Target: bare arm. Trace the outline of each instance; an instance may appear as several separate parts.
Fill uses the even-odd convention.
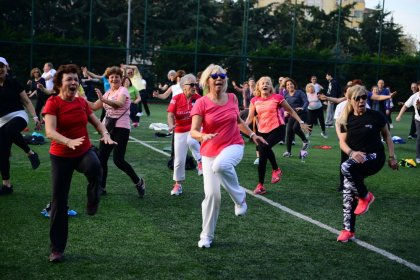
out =
[[[192,118],[192,124],[190,132],[192,137],[197,140],[197,141],[202,142],[209,140],[217,136],[217,133],[213,134],[207,134],[201,133],[202,120],[203,120],[202,116],[196,115],[195,114]]]
[[[56,142],[64,145],[71,149],[75,150],[76,147],[81,145],[84,142],[85,138],[84,136],[75,139],[71,139],[66,137],[61,134],[56,130],[57,124],[57,120],[56,116],[48,114],[47,113],[44,117],[45,123],[45,127],[46,137]]]
[[[35,110],[31,101],[24,90],[19,94],[22,103],[23,105],[32,117],[36,125],[36,128],[40,130],[41,124],[36,114]]]
[[[407,109],[408,108],[404,105],[403,105],[397,117],[396,116],[396,121],[399,122],[401,120],[402,116],[405,112]]]
[[[393,142],[387,125],[386,125],[381,129],[381,133],[383,138],[387,144],[388,148],[389,155],[388,164],[391,169],[396,170],[398,169],[398,165],[397,160],[395,154]]]
[[[90,124],[91,123],[94,126],[97,131],[101,136],[100,141],[102,141],[106,144],[117,144],[117,142],[113,141],[110,136],[110,135],[105,126],[103,123],[102,124],[93,112],[92,114],[90,114],[88,119]]]
[[[253,120],[255,115],[255,105],[252,103],[251,102],[249,109],[248,117],[247,118],[245,122],[245,123],[248,127],[249,125]]]
[[[170,87],[162,94],[157,93],[159,92],[154,92],[153,95],[153,97],[155,97],[159,99],[167,99],[170,95],[172,92],[172,87]]]
[[[286,100],[283,100],[281,104],[281,105],[289,114],[291,116],[297,121],[300,123],[300,126],[303,132],[307,132],[311,131],[311,130],[308,124],[304,123],[297,113],[296,112],[288,103]]]

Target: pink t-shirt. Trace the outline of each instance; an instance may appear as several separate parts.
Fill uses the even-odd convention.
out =
[[[111,106],[104,103],[103,102],[103,106],[107,113],[107,116],[114,118],[116,118],[121,117],[117,120],[116,125],[116,127],[131,129],[130,123],[130,119],[129,117],[130,111],[129,109],[131,101],[128,89],[122,86],[116,91],[112,92],[112,95],[110,96],[112,90],[111,89],[104,94],[104,98],[107,99],[111,99],[109,100],[115,101],[119,99],[119,96],[123,95],[126,97],[124,106],[120,107],[121,108],[116,109]],[[103,121],[105,124],[105,117]],[[121,115],[124,113],[123,117]]]
[[[216,157],[225,147],[236,144],[245,144],[240,134],[237,120],[239,117],[239,113],[238,104],[234,94],[228,92],[228,100],[226,104],[222,105],[218,105],[214,103],[206,96],[197,100],[191,112],[191,116],[198,115],[203,118],[202,127],[202,133],[209,134],[217,133],[217,135],[212,139],[202,142],[200,151],[201,155],[209,157]]]
[[[280,108],[281,108],[281,104],[284,100],[284,96],[277,94],[271,94],[268,98],[260,97],[255,97],[251,99],[251,103],[255,106],[258,117],[258,131],[262,133],[268,133],[279,126],[284,125],[284,120]]]

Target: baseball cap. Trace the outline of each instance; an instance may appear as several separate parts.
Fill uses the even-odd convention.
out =
[[[0,57],[0,63],[2,63],[7,66],[8,66],[8,63],[4,57]]]

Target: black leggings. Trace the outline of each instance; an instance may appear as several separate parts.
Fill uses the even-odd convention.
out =
[[[140,91],[141,100],[138,104],[138,110],[141,114],[142,112],[142,103],[144,106],[144,108],[146,112],[147,116],[150,116],[150,110],[148,106],[148,92],[147,94],[146,90],[141,90],[143,91]]]
[[[89,150],[83,155],[76,158],[68,158],[55,156],[50,154],[51,164],[52,188],[52,194],[50,220],[50,238],[52,251],[64,252],[66,246],[68,234],[68,216],[67,212],[68,208],[68,198],[72,177],[74,170],[84,174],[88,181],[87,190],[87,194],[88,204],[95,204],[99,203],[99,189],[102,172],[101,166],[97,154],[91,150]]]
[[[381,170],[385,162],[385,155],[384,151],[379,151],[381,152],[366,154],[366,161],[361,164],[356,162],[350,158],[341,164],[341,171],[344,175],[343,204],[343,228],[354,233],[355,229],[355,216],[354,211],[357,204],[356,196],[363,198],[369,193],[364,182],[364,178],[375,174]]]
[[[258,135],[264,138],[268,143],[268,145],[264,144],[260,144],[257,146],[259,153],[259,162],[258,169],[259,183],[264,184],[265,175],[266,171],[267,160],[269,160],[273,170],[279,169],[276,160],[275,155],[272,149],[272,147],[276,145],[282,138],[284,133],[280,126],[273,130],[268,133],[258,133]]]
[[[308,110],[308,123],[310,127],[311,128],[312,128],[314,123],[318,120],[320,124],[322,132],[325,132],[325,124],[323,107],[321,107],[321,108],[313,110]]]
[[[294,118],[290,117],[289,116],[288,122],[286,128],[286,140],[287,152],[291,152],[292,141],[293,141],[295,134],[299,136],[304,143],[308,142],[308,141],[305,135],[301,129],[300,125]],[[299,116],[301,120],[306,121],[307,115],[306,113],[300,113]]]
[[[22,149],[25,153],[29,153],[31,149],[22,137],[21,132],[27,125],[27,123],[22,117],[17,117],[12,119],[7,123],[0,128],[0,167],[1,175],[3,180],[10,180],[10,163],[9,159],[11,150],[11,147],[13,143]]]
[[[107,162],[112,151],[113,151],[113,162],[117,167],[128,175],[134,184],[137,184],[140,180],[132,167],[125,159],[126,149],[129,137],[130,131],[129,129],[116,127],[111,131],[111,139],[119,144],[113,145],[107,145],[100,141],[99,152],[99,158],[103,170],[102,183],[102,188],[105,189],[106,187],[106,181],[108,170]]]
[[[41,114],[40,116],[43,106],[45,105],[48,98],[49,97],[40,96],[39,95],[37,100],[35,109],[36,115],[39,119],[40,121],[41,119]]]

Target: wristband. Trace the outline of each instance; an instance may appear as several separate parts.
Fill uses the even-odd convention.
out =
[[[111,134],[107,131],[103,133],[102,132],[102,137],[103,137],[108,134],[109,135]]]
[[[252,132],[249,136],[249,137],[251,140],[253,136],[256,135],[255,132]]]
[[[350,149],[349,153],[348,154],[349,158],[353,157],[352,156],[353,150]]]
[[[302,120],[298,122],[301,124],[303,124],[306,123]]]

